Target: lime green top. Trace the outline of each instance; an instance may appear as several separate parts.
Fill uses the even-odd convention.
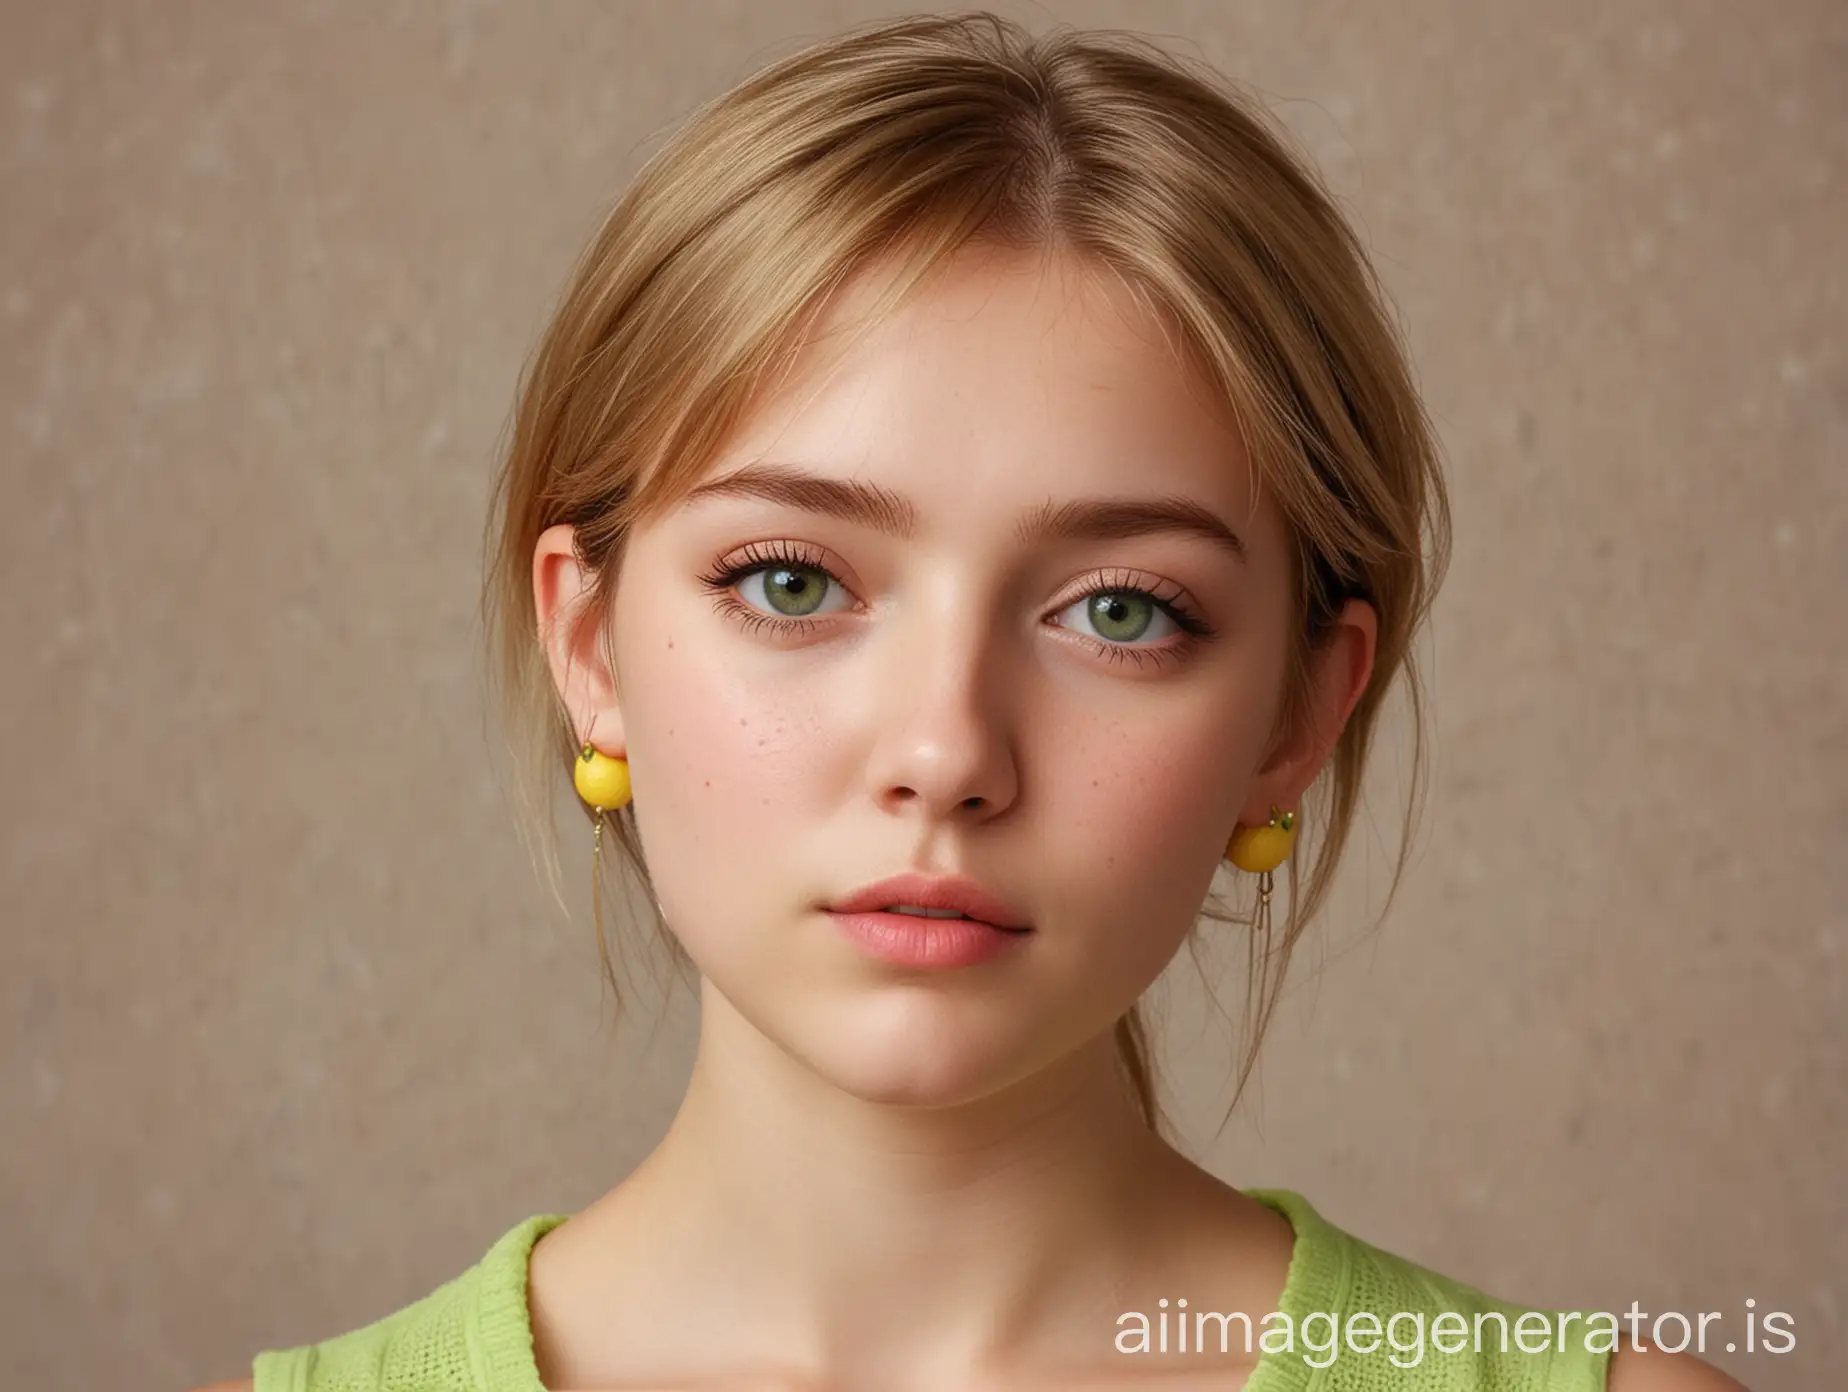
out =
[[[1276,1315],[1252,1317],[1253,1347],[1261,1351],[1244,1392],[1603,1392],[1617,1325],[1611,1316],[1546,1310],[1504,1302],[1374,1247],[1332,1225],[1295,1191],[1252,1189],[1243,1192],[1285,1215],[1297,1237]],[[536,1368],[527,1298],[529,1257],[535,1241],[570,1215],[536,1215],[504,1234],[477,1263],[424,1298],[372,1324],[313,1345],[259,1353],[253,1363],[255,1392],[545,1392]],[[1161,1351],[1160,1311],[1149,1311],[1147,1352]],[[1117,1347],[1133,1353],[1134,1321],[1118,1321]],[[1204,1327],[1211,1350],[1219,1349],[1219,1323],[1210,1314]],[[1243,1346],[1244,1330],[1236,1321],[1227,1327],[1234,1346]],[[1177,1322],[1165,1348],[1183,1354]]]

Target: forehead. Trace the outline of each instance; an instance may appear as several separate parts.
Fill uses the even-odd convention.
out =
[[[1065,253],[972,247],[951,258],[895,307],[879,308],[890,281],[883,267],[871,268],[845,287],[815,324],[781,384],[756,405],[698,482],[706,483],[767,460],[830,476],[871,480],[913,499],[922,517],[955,527],[998,512],[1015,513],[1067,497],[1189,497],[1244,532],[1253,520],[1255,481],[1233,411],[1190,365],[1173,328],[1118,279]]]

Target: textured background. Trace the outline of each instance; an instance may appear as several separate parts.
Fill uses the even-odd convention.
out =
[[[690,107],[796,42],[898,7],[857,4],[7,4],[0,39],[0,705],[5,755],[0,820],[0,1224],[0,1384],[23,1389],[172,1388],[244,1369],[253,1350],[324,1337],[394,1309],[460,1270],[521,1215],[580,1206],[619,1178],[666,1125],[690,1056],[686,994],[613,1027],[596,989],[581,846],[567,863],[573,919],[547,898],[520,848],[483,693],[475,602],[486,491],[517,373],[576,251],[629,173]],[[1397,300],[1451,462],[1459,550],[1425,648],[1435,688],[1435,783],[1412,875],[1374,932],[1402,791],[1390,743],[1343,889],[1303,956],[1252,1101],[1221,1131],[1231,1045],[1184,956],[1172,979],[1171,1098],[1196,1151],[1235,1183],[1297,1186],[1350,1230],[1477,1284],[1532,1302],[1742,1313],[1745,1298],[1794,1315],[1796,1354],[1717,1359],[1761,1392],[1839,1387],[1848,1337],[1848,706],[1842,597],[1848,584],[1848,8],[1834,2],[1069,3],[1007,9],[1013,16],[1153,31],[1257,89],[1312,152],[1361,225]]]

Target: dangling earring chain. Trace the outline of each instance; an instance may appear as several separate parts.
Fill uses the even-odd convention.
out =
[[[1227,856],[1237,867],[1258,874],[1258,905],[1253,921],[1253,931],[1267,936],[1270,926],[1270,906],[1273,890],[1272,871],[1286,859],[1292,850],[1297,828],[1297,813],[1283,811],[1272,805],[1268,823],[1262,827],[1240,827],[1228,843]]]
[[[574,765],[573,782],[578,795],[593,811],[593,921],[600,948],[605,943],[601,912],[602,850],[607,813],[628,804],[631,797],[630,769],[626,759],[603,754],[586,740]]]
[[[602,893],[601,888],[603,875],[601,865],[603,836],[605,825],[605,810],[597,807],[594,811],[593,834],[593,926],[600,942],[603,937],[601,903]]]
[[[1259,873],[1258,882],[1258,907],[1254,920],[1254,929],[1262,935],[1268,935],[1271,924],[1270,904],[1273,891],[1273,876],[1271,870]]]

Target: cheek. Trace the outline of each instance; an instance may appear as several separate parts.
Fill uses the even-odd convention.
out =
[[[1086,878],[1095,885],[1113,875],[1125,883],[1145,882],[1200,859],[1204,849],[1221,845],[1231,835],[1251,772],[1252,744],[1238,722],[1218,716],[1186,725],[1170,721],[1132,734],[1117,733],[1070,766],[1063,787],[1052,793],[1056,805],[1073,809],[1070,831],[1078,852],[1090,858],[1095,868]]]
[[[802,795],[802,769],[812,763],[812,723],[720,674],[690,662],[656,662],[650,676],[648,704],[630,725],[640,762],[636,775],[638,806],[645,790],[655,806],[716,833],[725,830],[727,846],[741,844],[732,831],[774,840],[780,812],[788,810]]]
[[[1256,758],[1255,736],[1219,711],[1209,719],[1172,722],[1127,737],[1119,729],[1078,755],[1059,760],[1059,786],[1046,790],[1052,804],[1069,809],[1048,848],[1061,864],[1044,882],[1059,889],[1058,912],[1081,942],[1085,970],[1104,978],[1120,974],[1129,990],[1138,991],[1161,972],[1196,920],[1234,828]]]
[[[813,715],[789,689],[754,682],[739,672],[735,645],[728,649],[710,633],[711,619],[673,625],[636,626],[629,630],[622,659],[648,674],[623,700],[624,725],[633,767],[636,817],[656,892],[676,932],[686,925],[736,923],[763,911],[763,889],[787,875],[791,838],[797,834],[817,729]]]

